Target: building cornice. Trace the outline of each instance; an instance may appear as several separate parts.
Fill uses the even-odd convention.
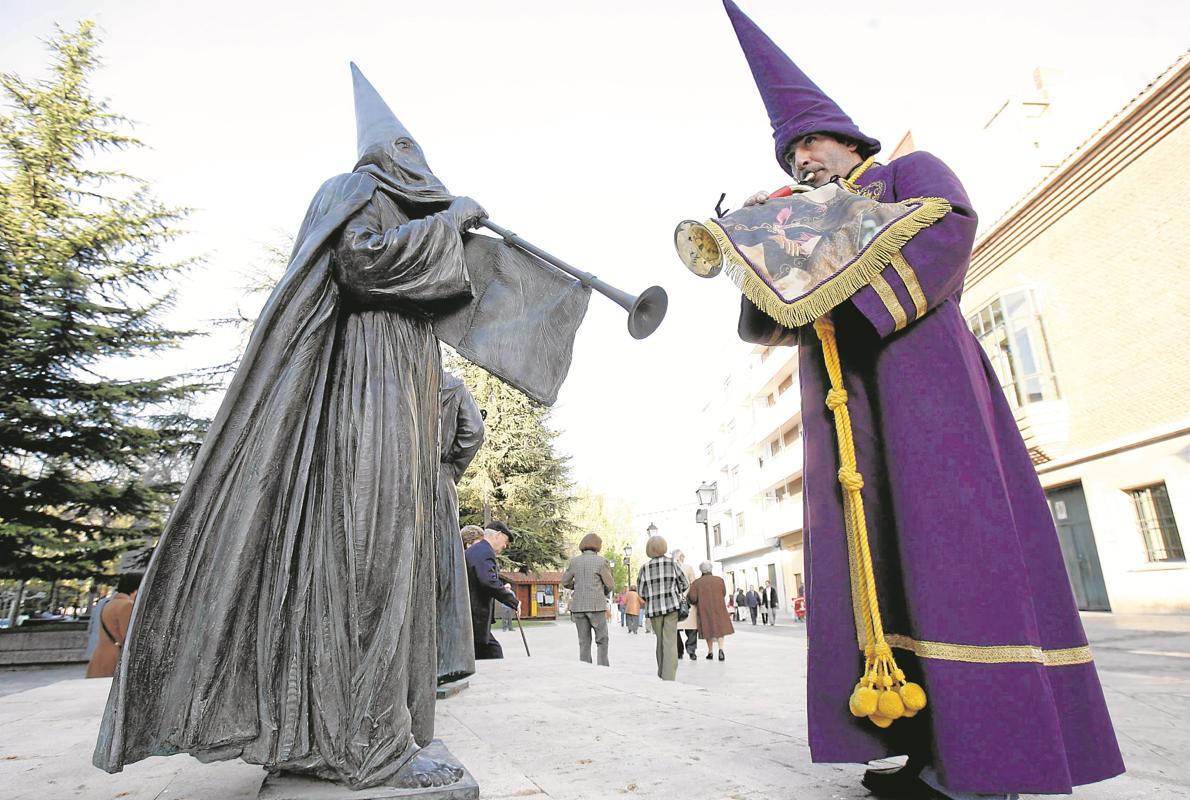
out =
[[[975,285],[1157,144],[1185,123],[1190,114],[1190,50],[1173,64],[1080,146],[978,238],[974,248],[966,280],[967,287]]]
[[[1074,453],[1068,453],[1059,458],[1037,467],[1037,473],[1042,476],[1068,468],[1133,450],[1190,435],[1190,417],[1184,417],[1155,428],[1136,434],[1100,444]]]

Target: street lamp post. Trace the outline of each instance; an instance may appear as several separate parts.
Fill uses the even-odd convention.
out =
[[[709,530],[709,507],[717,501],[717,483],[708,483],[704,481],[696,491],[700,508],[696,512],[695,522],[704,525],[704,532],[707,562],[712,561],[711,546]]]
[[[631,568],[631,555],[633,549],[631,544],[625,544],[623,550],[627,568],[626,586],[633,586],[633,578]]]

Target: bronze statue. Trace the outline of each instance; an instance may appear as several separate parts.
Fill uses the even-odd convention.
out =
[[[457,681],[475,672],[475,653],[472,632],[466,568],[460,531],[457,484],[484,442],[484,425],[480,408],[460,377],[444,370],[441,387],[440,464],[436,512],[437,582],[437,664],[439,684]]]
[[[441,743],[432,740],[437,677],[474,670],[474,655],[454,643],[456,605],[466,612],[453,490],[437,512],[441,489],[452,488],[468,459],[457,453],[440,475],[440,341],[538,401],[552,404],[571,364],[573,344],[593,287],[630,310],[629,330],[639,338],[652,332],[665,314],[665,292],[656,286],[633,299],[491,224],[476,201],[450,194],[429,168],[416,142],[353,63],[359,161],[352,172],[330,179],[317,191],[298,233],[288,267],[266,305],[148,568],[107,704],[93,762],[111,773],[148,756],[189,753],[203,760],[240,758],[278,773],[312,776],[351,786],[442,787],[456,797],[476,797],[479,790]],[[482,223],[503,239],[466,233]]]
[[[441,362],[429,314],[440,305],[464,316],[474,299],[462,235],[485,215],[475,200],[452,196],[427,166],[420,147],[353,64],[359,156],[354,172],[329,179],[316,194],[298,234],[288,268],[267,303],[150,565],[103,720],[93,762],[111,773],[148,756],[187,752],[203,760],[239,758],[275,771],[316,776],[351,786],[436,786],[455,782],[463,773],[459,763],[418,753],[433,737],[436,676],[435,535]],[[564,377],[572,342],[566,341],[557,371]],[[586,290],[567,277],[585,311]],[[473,337],[482,332],[482,322],[459,327]]]

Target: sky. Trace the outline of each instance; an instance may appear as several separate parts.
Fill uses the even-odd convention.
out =
[[[749,194],[788,182],[776,164],[768,120],[720,0],[655,0],[455,2],[244,2],[162,3],[157,0],[0,1],[0,70],[34,78],[45,73],[44,38],[87,17],[100,24],[104,65],[92,85],[150,146],[123,161],[128,171],[151,181],[164,202],[192,208],[187,234],[170,252],[203,258],[178,284],[179,302],[169,321],[212,333],[146,369],[170,371],[225,362],[237,343],[233,332],[214,329],[210,320],[240,313],[254,316],[264,298],[244,295],[245,275],[265,259],[265,247],[295,233],[310,199],[323,180],[352,168],[356,151],[349,61],[357,63],[420,143],[433,170],[455,194],[475,197],[499,224],[633,295],[656,283],[669,292],[670,313],[658,332],[644,342],[629,338],[622,309],[593,296],[553,418],[577,482],[632,502],[639,517],[692,505],[710,433],[701,431],[700,411],[745,349],[734,336],[739,293],[725,277],[704,282],[687,273],[674,253],[672,231],[682,219],[709,217],[722,191],[733,208]],[[1153,0],[971,3],[792,3],[781,0],[739,0],[741,7],[887,151],[911,128],[918,146],[943,157],[963,180],[985,225],[1034,184],[1038,173],[985,135],[983,127],[1007,99],[1027,93],[1038,66],[1061,76],[1052,146],[1068,153],[1190,47],[1190,3]]]

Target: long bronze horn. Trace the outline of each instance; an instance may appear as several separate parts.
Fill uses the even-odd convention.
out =
[[[477,223],[502,237],[506,243],[535,256],[580,281],[583,285],[594,289],[615,302],[628,311],[628,329],[631,336],[636,339],[646,338],[656,330],[665,317],[668,305],[668,296],[661,286],[651,286],[638,296],[633,296],[606,283],[592,274],[580,270],[544,251],[508,230],[485,218]]]

